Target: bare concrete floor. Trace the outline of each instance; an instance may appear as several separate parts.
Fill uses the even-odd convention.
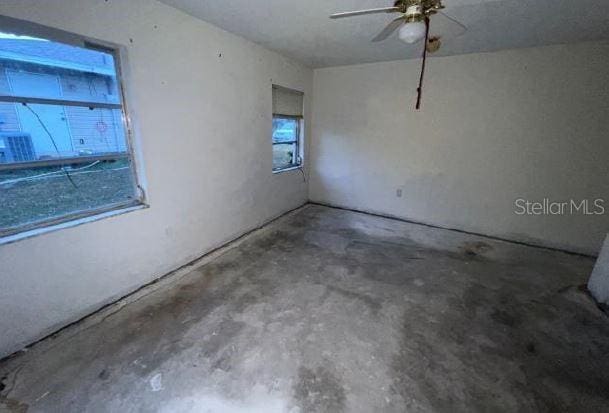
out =
[[[59,336],[1,364],[0,406],[9,411],[54,412],[301,412],[504,411],[607,411],[609,407],[609,320],[578,286],[585,283],[594,263],[591,259],[317,206],[309,206],[282,219],[210,263],[68,337]]]

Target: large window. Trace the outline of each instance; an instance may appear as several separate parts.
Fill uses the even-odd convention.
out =
[[[277,172],[284,170],[301,166],[302,162],[302,148],[301,141],[303,121],[303,94],[295,91],[277,86],[273,86],[273,132],[272,136],[273,158],[273,171]]]
[[[93,45],[87,42],[63,43],[39,37],[34,33],[18,33],[0,24],[0,236],[74,219],[107,211],[136,205],[141,202],[135,175],[122,94],[118,54],[115,49]]]

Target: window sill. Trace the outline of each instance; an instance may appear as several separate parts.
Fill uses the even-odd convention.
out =
[[[292,171],[300,169],[301,170],[303,169],[302,165],[296,165],[298,166],[294,166],[282,169],[277,170],[273,170],[273,174],[278,174],[280,173]]]
[[[150,208],[146,203],[139,203],[138,204],[126,206],[108,211],[100,212],[93,212],[89,215],[67,221],[54,224],[49,224],[46,226],[42,226],[17,233],[3,236],[0,236],[0,246],[13,243],[30,238],[49,233],[78,226],[116,216],[143,209]]]

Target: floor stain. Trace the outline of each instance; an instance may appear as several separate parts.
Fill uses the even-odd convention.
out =
[[[324,367],[318,367],[314,370],[304,367],[300,367],[298,371],[298,378],[294,390],[294,396],[298,405],[302,410],[302,412],[315,413],[320,413],[343,412],[345,408],[346,395],[340,380],[331,371]]]
[[[480,241],[474,242],[466,242],[458,248],[463,255],[470,257],[475,257],[484,256],[488,252],[489,252],[494,248],[488,243]]]
[[[372,312],[377,313],[382,307],[382,300],[376,299],[369,295],[354,291],[351,291],[346,289],[331,285],[326,285],[327,291],[335,293],[349,300],[356,300],[362,303],[368,307]]]
[[[99,373],[98,377],[100,380],[104,380],[104,381],[109,379],[111,375],[109,371],[105,369]]]
[[[417,306],[417,311],[404,312],[402,348],[394,357],[395,390],[407,400],[414,391],[426,394],[427,410],[440,411],[574,411],[583,410],[598,411],[609,405],[609,371],[598,366],[609,363],[609,340],[598,340],[594,337],[609,337],[609,325],[590,301],[582,300],[575,306],[571,298],[559,293],[543,295],[533,291],[523,292],[507,283],[499,290],[483,283],[469,285],[458,298],[450,298],[450,309],[438,321],[431,323],[417,314],[427,314],[431,310],[424,303]],[[446,284],[440,296],[457,291],[461,286]],[[580,390],[587,392],[585,400],[577,395]],[[485,383],[485,391],[479,391],[481,383]],[[508,394],[519,394],[516,399]]]
[[[0,413],[26,413],[30,407],[25,403],[19,402],[18,400],[7,398],[0,396]]]

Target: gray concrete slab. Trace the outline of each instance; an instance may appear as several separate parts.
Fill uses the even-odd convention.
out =
[[[9,411],[48,412],[307,412],[512,411],[603,410],[609,406],[609,320],[582,288],[593,265],[592,259],[360,214],[311,205],[280,220],[204,266],[73,333],[61,334],[1,364],[0,406]]]

